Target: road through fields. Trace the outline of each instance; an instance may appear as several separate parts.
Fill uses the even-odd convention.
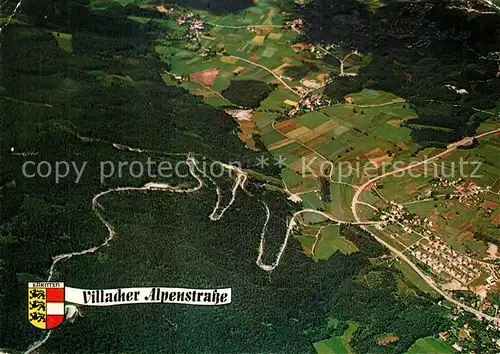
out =
[[[409,259],[401,252],[380,238],[365,226],[360,226],[365,230],[371,234],[378,242],[386,247],[402,260],[406,262],[417,274],[423,278],[426,283],[447,300],[452,303],[477,316],[485,318],[491,321],[500,321],[500,319],[486,314],[462,303],[448,296],[426,275]],[[456,150],[459,145],[455,145],[434,156],[416,163],[411,163],[407,166],[393,171],[388,172],[379,176],[372,178],[356,189],[356,191],[351,202],[351,210],[354,217],[357,222],[360,222],[361,220],[357,212],[357,206],[359,198],[363,191],[375,182],[386,177],[415,168],[440,158]],[[500,129],[496,129],[474,136],[477,140],[486,136],[500,132]]]

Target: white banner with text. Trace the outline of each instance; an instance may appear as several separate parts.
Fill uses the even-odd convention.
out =
[[[91,306],[109,306],[127,304],[163,303],[210,306],[226,305],[231,303],[231,288],[211,289],[199,289],[179,288],[157,287],[124,288],[91,290],[74,288],[65,286],[65,302],[68,303]]]

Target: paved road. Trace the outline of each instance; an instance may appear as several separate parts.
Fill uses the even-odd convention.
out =
[[[276,122],[276,120],[275,119],[272,123],[272,128],[281,135],[295,143],[300,145],[317,155],[322,158],[325,162],[329,163],[331,168],[329,169],[333,170],[333,163],[330,161],[323,155],[317,151],[311,148],[305,144],[298,140],[289,136],[281,131],[275,126]]]
[[[344,73],[344,62],[352,55],[359,55],[358,53],[354,51],[345,56],[344,59],[341,59],[337,56],[329,51],[325,48],[317,44],[316,43],[316,47],[320,49],[326,53],[332,56],[338,60],[340,64],[340,75],[338,76],[350,75]]]
[[[374,234],[364,226],[360,226],[365,230],[371,234],[377,241],[389,249],[398,257],[405,262],[412,268],[437,292],[447,300],[452,303],[475,315],[485,318],[491,321],[500,321],[498,318],[488,315],[462,303],[448,296],[425,274],[409,259],[401,252]],[[361,221],[358,215],[357,210],[358,199],[364,190],[378,180],[385,178],[385,177],[417,167],[444,156],[456,150],[458,146],[454,146],[434,156],[416,163],[411,163],[407,166],[384,174],[373,178],[366,182],[356,190],[351,203],[351,210],[354,217],[357,222]],[[500,132],[500,128],[474,136],[475,139],[479,139],[492,134]]]
[[[309,213],[317,214],[322,216],[326,218],[339,224],[365,225],[377,225],[385,223],[386,222],[376,221],[363,221],[359,220],[353,221],[353,222],[340,220],[324,212],[316,210],[317,209],[303,209],[294,213],[292,219],[293,219],[300,215],[300,214]]]
[[[338,224],[372,225],[375,225],[383,223],[378,221],[375,222],[371,221],[365,222],[361,221],[357,222],[348,222],[337,219],[330,215],[326,213],[319,211],[315,209],[305,209],[295,212],[288,224],[284,240],[276,257],[274,262],[271,264],[265,264],[262,260],[262,256],[264,252],[264,240],[265,232],[269,218],[269,209],[266,204],[267,218],[261,237],[258,256],[256,262],[257,266],[258,266],[265,271],[269,272],[274,270],[278,266],[286,248],[289,239],[295,226],[297,225],[296,218],[302,214],[309,213],[317,214],[322,216]]]
[[[255,66],[259,67],[269,72],[270,73],[280,81],[285,87],[286,88],[291,91],[295,94],[298,95],[298,93],[284,81],[277,75],[271,70],[264,66],[241,57],[230,55],[228,56],[248,63]]]
[[[375,182],[386,177],[415,168],[428,163],[432,161],[440,158],[456,150],[458,146],[454,146],[434,156],[416,163],[411,163],[405,167],[392,171],[386,173],[375,177],[366,182],[361,186],[357,190],[352,200],[351,205],[351,209],[354,216],[356,220],[359,220],[356,209],[356,205],[361,194],[367,187],[371,185]],[[492,134],[500,132],[500,128],[474,136],[475,139],[479,139]]]
[[[487,319],[491,321],[500,321],[500,319],[486,314],[477,310],[454,299],[448,296],[435,284],[433,280],[426,275],[410,260],[402,253],[398,250],[381,239],[365,227],[360,226],[367,231],[380,243],[386,247],[394,253],[398,257],[407,263],[411,267],[437,292],[447,300],[452,303],[475,315],[480,316]]]

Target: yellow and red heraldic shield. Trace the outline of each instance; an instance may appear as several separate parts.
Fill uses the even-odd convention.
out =
[[[65,315],[65,290],[63,282],[28,282],[28,321],[37,328],[50,330],[55,328],[63,323]]]

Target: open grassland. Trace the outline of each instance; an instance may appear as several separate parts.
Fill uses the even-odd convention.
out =
[[[498,126],[498,122],[497,122],[493,119],[489,119],[483,123],[478,127],[477,132],[479,134],[496,129]],[[491,111],[496,111],[499,115],[500,113],[500,104],[497,109]]]
[[[330,194],[332,202],[327,204],[325,202],[326,210],[329,211],[333,215],[342,220],[350,221],[354,220],[350,208],[350,204],[353,196],[355,192],[354,188],[346,184],[330,183]]]
[[[387,93],[369,90],[347,96],[363,104],[339,104],[324,108],[318,111],[302,114],[290,119],[273,123],[267,112],[260,112],[256,125],[263,142],[275,158],[281,157],[285,159],[287,167],[282,171],[282,177],[291,193],[299,193],[304,208],[324,210],[340,220],[354,220],[351,210],[351,203],[355,190],[352,185],[357,184],[368,178],[367,173],[376,174],[378,169],[385,163],[390,163],[394,158],[403,159],[409,156],[412,145],[408,129],[399,127],[395,122],[414,116],[414,112],[407,108],[404,101],[396,96]],[[319,198],[318,191],[320,187],[317,177],[324,175],[333,181],[329,184],[331,203],[326,203]],[[261,105],[260,110],[272,109],[270,103],[280,101],[286,97],[275,100],[284,91],[281,87],[273,92]],[[324,216],[311,214],[303,216],[304,223],[312,225],[325,222]],[[403,235],[401,240],[389,240],[400,246],[410,244],[415,241],[414,235]],[[375,203],[379,198],[370,191],[365,191],[361,197],[364,202]],[[331,247],[324,255],[321,247],[328,239],[318,242],[320,252],[318,258],[327,257],[334,251]],[[390,192],[395,195],[401,195],[401,186],[393,185]],[[366,163],[371,166],[371,170],[365,170]],[[330,175],[331,163],[335,166]],[[371,208],[366,215],[373,215]]]
[[[331,117],[335,118],[351,127],[356,127],[364,131],[368,132],[376,129],[380,126],[385,127],[385,124],[398,128],[398,124],[399,124],[406,119],[415,117],[415,113],[411,109],[407,108],[407,104],[403,102],[397,101],[394,103],[384,103],[362,106],[350,104],[340,104],[324,108],[320,111]],[[403,127],[403,131],[407,131]]]
[[[384,5],[383,1],[377,0],[360,0],[361,3],[366,4],[366,5],[371,12],[374,12],[381,7],[385,6]]]
[[[289,189],[292,189],[300,185],[302,181],[302,178],[296,172],[291,170],[287,168],[283,168],[281,172],[281,176],[286,185]]]
[[[285,20],[277,8],[270,4],[262,2],[255,6],[239,12],[217,17],[207,11],[197,10],[196,14],[205,22],[207,28],[199,33],[199,45],[211,54],[202,56],[197,43],[185,37],[187,27],[176,24],[176,18],[184,13],[180,10],[176,10],[164,19],[154,19],[158,23],[169,30],[169,38],[160,40],[156,49],[164,61],[171,65],[173,73],[186,76],[208,69],[218,69],[220,73],[213,86],[214,90],[221,92],[229,86],[230,79],[255,80],[280,84],[274,76],[287,74],[289,86],[301,86],[301,78],[315,78],[322,73],[333,70],[321,60],[313,60],[316,66],[304,66],[305,61],[314,59],[308,49],[292,48],[292,44],[297,38],[297,34],[289,29],[281,28]],[[282,88],[271,98],[262,103],[261,109],[277,109],[286,107],[285,100],[297,100],[297,95]],[[291,68],[301,75],[288,75]],[[143,18],[134,18],[134,20],[144,22]]]
[[[407,354],[452,354],[456,352],[451,346],[444,342],[438,339],[430,337],[431,338],[425,338],[417,340],[413,346],[408,350]]]
[[[72,38],[72,34],[68,33],[54,32],[54,31],[50,33],[53,35],[56,40],[59,47],[60,48],[65,51],[69,52],[73,52]]]
[[[321,125],[330,121],[330,119],[324,115],[318,112],[309,112],[298,117],[296,120],[297,123],[310,129],[314,129]]]
[[[361,92],[348,95],[347,97],[351,103],[358,105],[368,105],[383,104],[393,102],[404,102],[404,100],[397,96],[391,93],[380,91],[368,89],[363,89]]]
[[[348,326],[349,326],[345,333],[342,335],[342,339],[348,343],[351,341],[355,333],[358,329],[359,328],[359,324],[357,322],[353,321],[348,321]]]
[[[276,89],[264,100],[261,103],[260,109],[265,110],[277,110],[281,109],[290,108],[285,102],[287,100],[293,101],[297,101],[297,96],[293,93],[291,91],[287,90],[280,86],[280,87]]]
[[[333,338],[314,343],[314,348],[318,354],[347,354],[352,353],[352,349],[350,348],[349,344],[344,341],[341,337],[335,337]]]
[[[315,349],[318,354],[344,354],[354,353],[349,343],[355,333],[359,327],[358,323],[352,321],[348,321],[349,326],[345,333],[341,336],[336,336],[332,338],[320,341],[313,344]]]
[[[392,150],[391,154],[402,151],[401,144],[405,146],[411,145],[410,140],[409,129],[395,126],[387,123],[396,117],[403,118],[414,113],[401,106],[405,104],[396,100],[394,104],[365,108],[361,111],[348,105],[336,105],[324,108],[317,112],[310,112],[277,124],[273,127],[283,135],[283,142],[277,142],[271,149],[287,144],[286,140],[292,140],[304,146],[308,151],[301,157],[319,160],[320,164],[328,160],[350,160],[357,161],[370,158],[365,155],[378,149],[382,151]],[[376,166],[385,161],[391,161],[390,157],[383,153],[373,162]],[[392,103],[385,98],[381,104]],[[403,112],[398,112],[394,110],[403,110]]]
[[[384,231],[379,230],[372,226],[369,226],[371,233],[372,233],[380,238],[387,243],[395,248],[399,251],[404,251],[407,247],[407,246],[401,243],[396,237],[392,237],[387,233]]]
[[[399,142],[404,142],[406,143],[411,142],[411,135],[410,137],[411,129],[407,128],[396,127],[389,124],[386,125],[373,129],[372,133],[380,138],[380,139],[396,143]]]
[[[314,343],[314,348],[318,354],[344,354],[352,353],[352,350],[348,344],[343,341],[340,337],[334,337],[336,338],[329,339]]]
[[[416,273],[408,264],[404,262],[396,261],[394,264],[396,268],[402,272],[406,279],[416,286],[419,290],[437,297],[439,295],[423,280],[421,276]]]
[[[296,193],[301,196],[301,195],[305,195],[307,193],[316,193],[319,191],[319,187],[317,179],[311,178],[304,178],[300,177],[299,176],[300,180],[299,184],[292,188],[289,188],[290,192],[295,193]],[[296,171],[294,173],[297,175]]]
[[[432,176],[418,176],[416,172],[414,177],[409,175],[390,176],[383,180],[383,184],[377,188],[377,193],[385,199],[390,201],[391,200],[401,203],[416,201],[418,195],[425,195],[430,190],[430,184],[433,178]]]
[[[314,255],[316,259],[321,260],[327,260],[332,255],[336,252],[339,251],[344,254],[348,255],[355,252],[360,250],[353,243],[340,236],[339,231],[340,227],[337,225],[329,225],[321,230],[321,232],[318,236],[318,240],[315,246],[314,251]]]
[[[305,253],[312,256],[316,260],[327,260],[338,251],[346,256],[359,251],[358,247],[353,243],[342,236],[340,236],[340,225],[326,225],[319,227],[305,226],[301,227],[301,232],[295,238],[300,242]]]

